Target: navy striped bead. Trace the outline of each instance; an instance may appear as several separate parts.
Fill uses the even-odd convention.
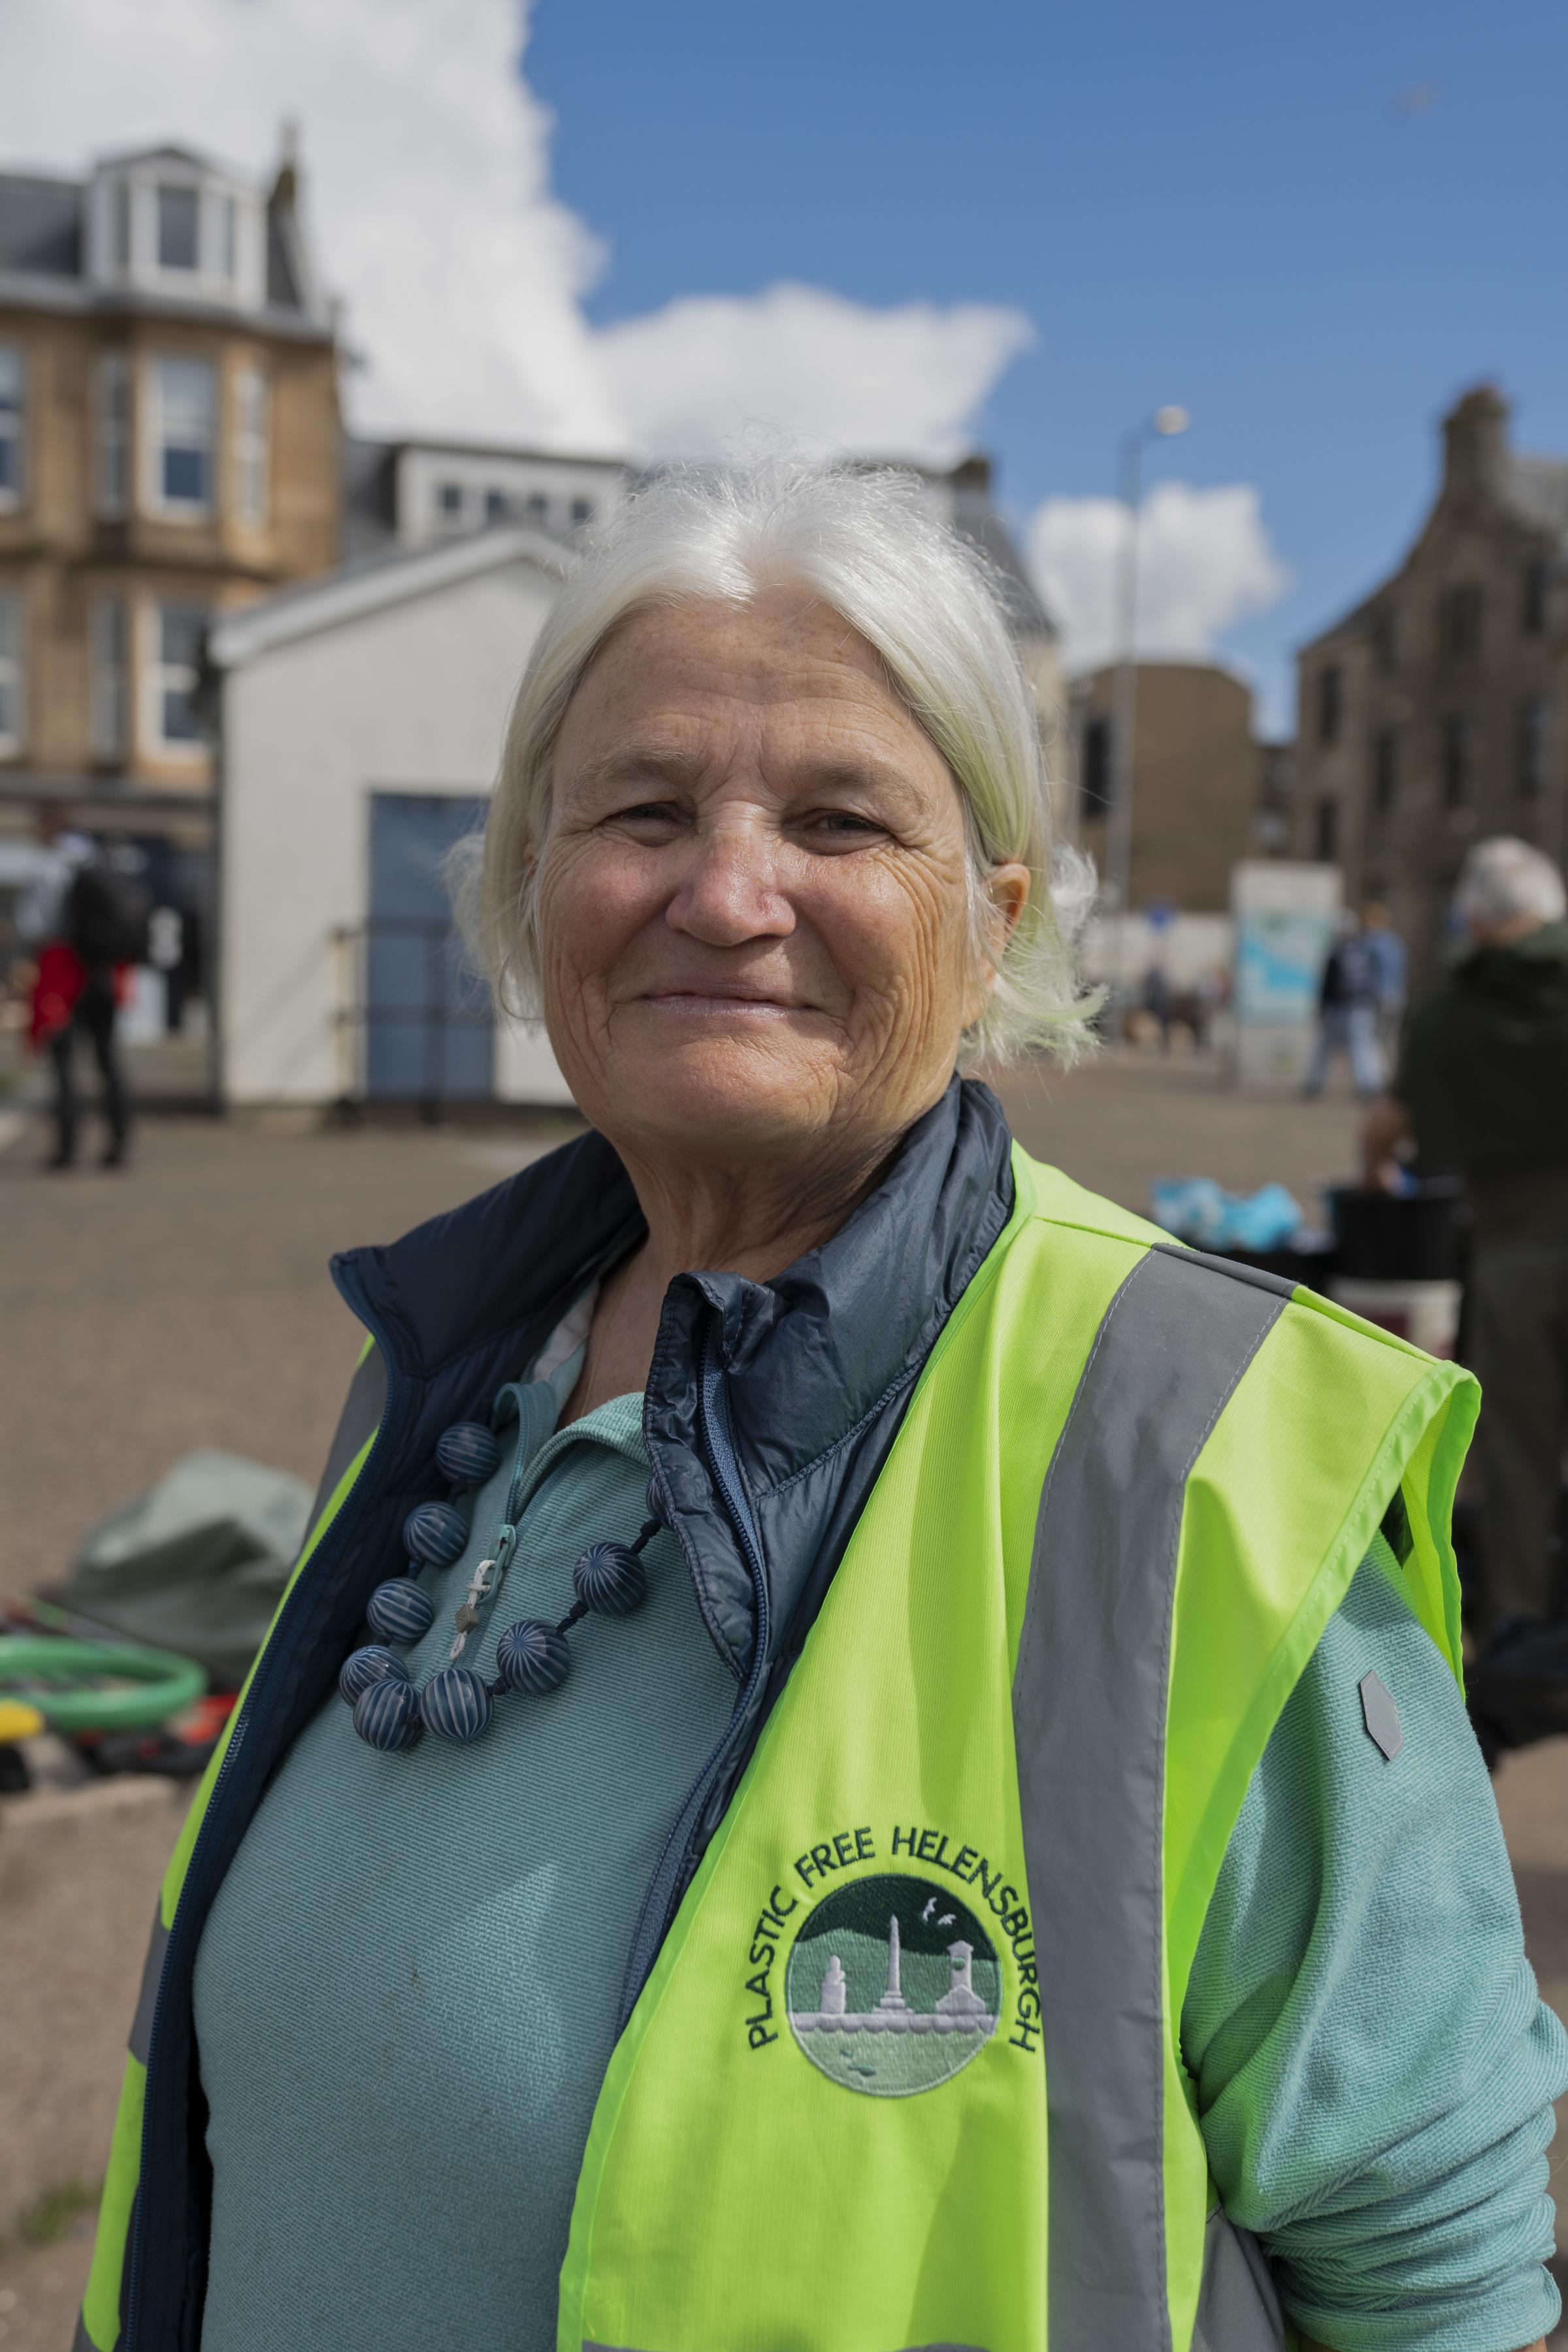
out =
[[[368,1685],[353,1706],[354,1730],[369,1744],[382,1752],[397,1752],[413,1747],[422,1733],[420,1699],[410,1682],[399,1676],[385,1676]]]
[[[624,1543],[602,1542],[590,1546],[578,1559],[574,1570],[574,1584],[579,1598],[586,1607],[599,1613],[614,1616],[627,1615],[644,1601],[647,1590],[647,1571],[639,1556]]]
[[[341,1695],[352,1707],[366,1689],[378,1681],[392,1678],[406,1681],[408,1677],[406,1665],[389,1649],[377,1643],[356,1649],[344,1663],[340,1674],[338,1686]]]
[[[493,1699],[486,1684],[476,1672],[456,1664],[435,1675],[419,1694],[420,1713],[426,1727],[435,1736],[461,1744],[478,1737],[489,1726],[493,1711]]]
[[[555,1628],[543,1621],[520,1620],[503,1633],[497,1645],[496,1661],[498,1674],[508,1691],[540,1696],[560,1686],[571,1669],[571,1652],[567,1641]]]
[[[403,1531],[405,1545],[413,1558],[432,1567],[448,1567],[460,1557],[468,1542],[468,1528],[462,1513],[447,1502],[426,1501],[411,1510],[405,1520]]]
[[[415,1643],[428,1630],[434,1620],[435,1611],[431,1597],[409,1577],[388,1580],[376,1588],[366,1607],[366,1620],[372,1632],[383,1642]]]
[[[445,1431],[435,1451],[438,1468],[455,1487],[472,1487],[483,1485],[494,1473],[500,1462],[500,1444],[489,1429],[477,1423],[460,1423]]]

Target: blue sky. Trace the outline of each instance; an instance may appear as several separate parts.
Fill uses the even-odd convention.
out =
[[[1279,716],[1291,647],[1354,598],[1401,551],[1430,494],[1436,417],[1458,388],[1487,374],[1510,393],[1522,444],[1568,452],[1568,344],[1563,281],[1568,13],[1562,6],[1322,0],[1310,11],[1235,5],[1053,7],[975,0],[961,10],[920,0],[797,0],[788,11],[708,0],[538,0],[526,58],[529,83],[554,113],[553,190],[606,243],[608,261],[584,308],[604,327],[693,294],[752,295],[777,279],[800,279],[869,304],[992,302],[1026,312],[1038,340],[1008,367],[975,419],[977,438],[1000,458],[1003,498],[1022,517],[1046,498],[1107,492],[1120,430],[1163,400],[1187,404],[1194,429],[1152,456],[1151,478],[1258,486],[1266,531],[1295,584],[1271,609],[1226,633],[1222,647],[1256,670]]]

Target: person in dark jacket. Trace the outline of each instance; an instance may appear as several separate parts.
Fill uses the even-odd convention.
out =
[[[1321,1093],[1335,1058],[1342,1051],[1349,1057],[1355,1091],[1365,1097],[1377,1095],[1385,1073],[1377,1038],[1378,985],[1375,961],[1363,929],[1348,909],[1342,916],[1340,931],[1327,960],[1320,985],[1318,1034],[1311,1065],[1302,1091],[1310,1098]]]
[[[1484,1395],[1477,1444],[1486,1488],[1479,1526],[1484,1584],[1482,1623],[1496,1637],[1561,1614],[1563,1598],[1557,1534],[1568,1430],[1568,927],[1563,876],[1548,857],[1522,841],[1504,835],[1477,845],[1463,866],[1453,905],[1467,939],[1436,989],[1408,1015],[1393,1088],[1368,1114],[1363,1138],[1368,1176],[1379,1181],[1400,1145],[1412,1141],[1424,1162],[1462,1175],[1474,1224],[1469,1276],[1470,1353]]]
[[[661,473],[606,516],[563,581],[519,688],[484,843],[479,929],[505,1003],[542,1017],[589,1130],[482,1196],[333,1268],[366,1337],[303,1555],[166,1876],[108,2174],[82,2340],[98,2352],[568,2352],[969,2346],[1058,2352],[1284,2352],[1288,2325],[1333,2352],[1515,2352],[1555,2320],[1544,2150],[1568,2045],[1531,1980],[1497,1815],[1458,1690],[1447,1499],[1469,1429],[1474,1383],[1275,1278],[1204,1258],[1016,1149],[997,1098],[960,1067],[1034,1044],[1070,1058],[1093,1008],[1074,983],[1062,901],[1082,901],[1082,867],[1053,854],[1039,722],[1000,588],[911,478],[784,462]]]

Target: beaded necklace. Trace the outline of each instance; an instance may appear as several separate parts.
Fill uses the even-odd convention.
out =
[[[526,1465],[519,1460],[493,1553],[479,1561],[455,1616],[447,1664],[416,1687],[395,1648],[417,1642],[435,1622],[435,1603],[417,1580],[423,1568],[448,1568],[459,1559],[469,1538],[468,1520],[452,1499],[422,1501],[408,1513],[402,1530],[407,1562],[403,1573],[378,1585],[366,1606],[366,1623],[375,1640],[354,1650],[340,1671],[339,1692],[353,1709],[354,1729],[368,1744],[386,1753],[411,1749],[426,1730],[454,1744],[469,1742],[489,1728],[497,1697],[508,1695],[541,1696],[563,1685],[573,1663],[567,1635],[590,1612],[617,1618],[637,1610],[647,1595],[647,1569],[640,1554],[663,1524],[651,1479],[647,1492],[650,1516],[630,1544],[600,1540],[586,1547],[573,1569],[575,1602],[558,1623],[525,1617],[506,1629],[498,1643],[493,1682],[458,1661],[503,1582],[519,1538],[515,1522]],[[436,1462],[452,1494],[481,1487],[499,1469],[502,1449],[492,1430],[471,1421],[445,1431],[436,1448]]]

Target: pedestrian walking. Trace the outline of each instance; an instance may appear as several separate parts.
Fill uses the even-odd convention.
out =
[[[1389,908],[1380,901],[1370,901],[1363,909],[1361,939],[1370,971],[1374,1005],[1375,1032],[1384,1073],[1394,1068],[1406,1000],[1408,954],[1405,941],[1394,927]]]
[[[1144,980],[1142,997],[1143,1012],[1157,1024],[1163,1052],[1168,1054],[1171,1049],[1172,1030],[1178,1014],[1177,999],[1167,971],[1161,961],[1152,961]]]
[[[1383,1087],[1385,1071],[1377,1039],[1377,972],[1360,924],[1348,911],[1342,916],[1340,931],[1327,961],[1321,985],[1317,1040],[1303,1094],[1310,1098],[1321,1093],[1335,1058],[1342,1052],[1349,1059],[1356,1092],[1365,1097],[1375,1097]]]
[[[1281,1281],[1198,1255],[1016,1149],[996,1098],[961,1067],[1032,1044],[1070,1059],[1088,1021],[1049,885],[1085,896],[1082,867],[1053,857],[1038,720],[997,587],[910,480],[775,461],[752,470],[666,470],[613,510],[563,583],[518,691],[485,841],[479,927],[505,1001],[539,1007],[589,1130],[476,1201],[335,1266],[366,1336],[304,1553],[166,1878],[107,2179],[82,2336],[98,2352],[758,2347],[1092,2352],[1450,2344],[1491,2352],[1539,2340],[1558,2312],[1544,2151],[1568,2041],[1534,1993],[1494,1802],[1460,1701],[1447,1507],[1473,1414],[1473,1381]]]
[[[1391,1091],[1370,1113],[1363,1139],[1368,1176],[1377,1181],[1402,1144],[1412,1142],[1425,1163],[1462,1175],[1474,1226],[1468,1286],[1469,1349],[1484,1397],[1477,1446],[1485,1487],[1479,1522],[1483,1631],[1500,1639],[1558,1616],[1564,1602],[1558,1531],[1568,1419],[1568,926],[1563,875],[1543,854],[1517,838],[1497,837],[1477,845],[1465,860],[1453,901],[1465,942],[1435,992],[1411,1010]]]
[[[119,1055],[115,1027],[130,966],[145,956],[150,899],[137,876],[114,863],[62,816],[49,811],[39,823],[47,860],[17,909],[17,932],[35,948],[36,971],[29,1030],[36,1049],[47,1051],[53,1063],[56,1140],[48,1169],[69,1170],[76,1162],[80,1118],[75,1068],[79,1045],[86,1045],[99,1072],[107,1141],[100,1163],[106,1168],[122,1167],[127,1160],[131,1123],[130,1099]]]

